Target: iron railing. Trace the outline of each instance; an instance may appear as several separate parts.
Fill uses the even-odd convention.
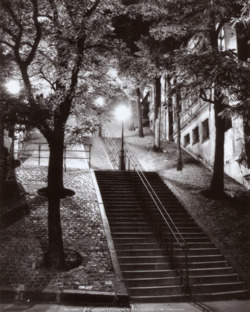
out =
[[[37,163],[39,167],[40,166],[42,162],[43,159],[49,159],[50,150],[48,146],[48,143],[32,142],[31,147],[32,145],[32,148],[28,147],[29,148],[18,148],[18,152],[17,157],[19,160],[24,161],[29,158],[30,159],[37,159]],[[78,160],[87,160],[89,168],[90,166],[91,168],[91,144],[83,144],[84,148],[84,150],[78,150],[70,148],[67,146],[64,147],[63,156],[63,163],[65,173],[67,171],[66,162],[66,161],[71,159]],[[72,156],[72,153],[77,155]]]
[[[147,210],[146,213],[147,217],[153,222],[153,226],[159,240],[161,247],[163,247],[166,252],[170,252],[170,258],[174,267],[177,271],[180,278],[180,283],[184,286],[186,294],[190,294],[188,262],[188,250],[189,250],[187,242],[183,237],[183,236],[159,198],[144,173],[142,168],[134,156],[126,148],[124,149],[125,155],[125,162],[128,175],[132,182],[137,195],[138,195],[141,206]],[[104,128],[103,134],[103,138],[106,144],[105,145],[107,151],[114,169],[119,169],[119,149],[115,141],[110,136],[107,130]],[[175,258],[175,251],[174,242],[184,254],[185,263],[184,270]],[[145,189],[155,208],[154,210],[150,209],[149,204],[145,197]],[[168,229],[168,234],[170,234],[170,240],[166,238],[166,229]]]

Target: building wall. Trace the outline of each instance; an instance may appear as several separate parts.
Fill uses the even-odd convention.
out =
[[[214,114],[214,112],[211,105],[205,104],[199,108],[193,116],[187,119],[188,112],[182,113],[181,122],[181,145],[189,152],[193,154],[197,158],[201,160],[205,163],[210,167],[212,167],[213,163],[215,144]],[[207,120],[208,124],[208,128],[209,134],[207,138],[203,138],[203,124]],[[198,134],[199,138],[195,140],[194,132],[198,127]],[[189,142],[185,139],[189,136]]]
[[[208,167],[213,168],[215,149],[215,139],[216,131],[213,105],[206,103],[197,98],[195,99],[182,101],[182,110],[180,115],[181,121],[181,144],[184,149],[198,159]],[[227,124],[229,125],[226,129],[225,133],[224,158],[224,172],[250,190],[250,170],[239,163],[240,157],[245,144],[244,139],[243,120],[239,117],[228,118]],[[169,133],[169,116],[171,108],[168,104],[166,76],[161,78],[161,107],[157,119],[155,119],[155,85],[151,89],[151,104],[149,116],[151,129],[155,134],[155,143],[156,147],[159,137],[163,142],[171,139]],[[237,51],[237,42],[235,29],[226,24],[224,28],[221,32],[218,41],[218,45],[221,50],[230,49]],[[174,111],[174,139],[176,142],[176,115]],[[196,46],[199,38],[195,38],[190,44]],[[175,108],[175,97],[172,98]]]

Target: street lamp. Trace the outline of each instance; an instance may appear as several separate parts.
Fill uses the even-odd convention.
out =
[[[98,117],[98,121],[99,125],[98,126],[98,136],[101,137],[102,135],[102,127],[101,118],[100,116],[103,111],[103,108],[105,104],[105,99],[101,96],[100,96],[95,100],[96,112]]]
[[[116,119],[122,123],[121,140],[121,148],[119,158],[119,169],[121,170],[125,170],[125,162],[124,143],[124,122],[130,117],[131,113],[129,108],[127,107],[129,106],[121,105],[116,108],[115,113]]]
[[[21,89],[19,82],[16,80],[9,80],[5,85],[6,88],[9,93],[14,95],[18,95]]]

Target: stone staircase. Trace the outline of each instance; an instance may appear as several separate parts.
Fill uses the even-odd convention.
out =
[[[180,282],[186,280],[181,278],[180,269],[185,269],[185,259],[182,249],[173,241],[174,256],[172,257],[165,247],[170,240],[170,233],[163,227],[160,242],[154,230],[152,220],[148,215],[149,210],[145,210],[145,206],[151,210],[151,215],[158,214],[151,198],[145,188],[140,189],[144,204],[140,204],[138,193],[134,191],[133,183],[128,179],[128,173],[120,171],[95,171],[96,176],[103,200],[120,266],[125,284],[132,302],[167,302],[172,301],[234,299],[244,298],[248,295],[248,291],[237,275],[216,247],[203,232],[170,190],[156,173],[148,172],[145,175],[178,228],[189,247],[188,257],[189,279],[189,293],[185,293],[185,286]],[[137,177],[134,187],[139,182]]]

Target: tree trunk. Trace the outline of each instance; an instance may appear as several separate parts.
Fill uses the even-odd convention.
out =
[[[182,171],[183,166],[182,162],[182,158],[181,143],[181,138],[180,121],[180,114],[178,110],[177,112],[177,169],[178,171]]]
[[[216,196],[220,196],[224,194],[224,137],[225,123],[225,119],[219,116],[223,109],[223,105],[218,101],[216,101],[214,105],[215,121],[216,134],[215,143],[215,153],[213,170],[213,174],[210,186],[210,190],[212,194]]]
[[[0,206],[2,206],[3,202],[3,197],[5,180],[6,176],[6,156],[4,152],[4,126],[3,111],[3,107],[2,107],[4,103],[2,102],[0,102]],[[0,215],[1,217],[1,213],[0,211]]]
[[[170,142],[172,142],[174,141],[173,136],[173,103],[172,99],[171,84],[171,79],[169,75],[168,75],[166,79],[167,81],[167,90],[168,108],[168,138]]]
[[[65,267],[65,263],[63,245],[62,233],[60,217],[60,201],[61,195],[63,191],[63,161],[64,139],[64,128],[54,132],[54,138],[49,142],[50,152],[49,164],[48,173],[48,224],[49,246],[48,252],[45,256],[45,266],[58,270],[63,270]]]
[[[155,80],[155,114],[154,133],[154,141],[155,143],[153,147],[153,150],[158,151],[160,150],[160,140],[159,136],[160,132],[160,123],[159,114],[161,107],[161,79],[160,77],[156,77]],[[156,121],[158,118],[158,124],[159,128],[157,128],[157,124]]]
[[[141,103],[140,96],[140,88],[138,88],[136,89],[137,97],[137,105],[138,121],[138,136],[143,138],[144,136],[143,130],[142,115]]]
[[[179,88],[176,87],[176,108],[177,126],[177,170],[180,171],[182,171],[183,166],[182,159],[181,140],[181,134],[180,117],[180,104],[181,106],[180,99],[180,92]]]

